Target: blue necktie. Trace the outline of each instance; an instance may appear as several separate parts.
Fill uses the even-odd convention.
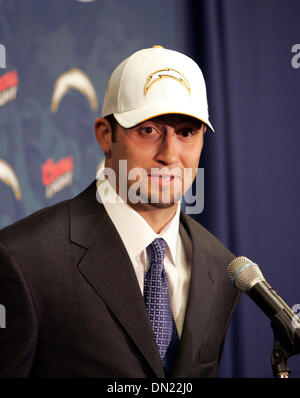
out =
[[[161,237],[153,241],[147,248],[149,260],[149,266],[144,277],[144,298],[147,310],[155,336],[164,369],[167,377],[171,375],[179,344],[179,339],[176,327],[170,306],[169,301],[168,279],[164,267],[164,258],[166,250],[166,243]]]

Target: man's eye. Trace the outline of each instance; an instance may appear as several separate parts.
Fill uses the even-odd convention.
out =
[[[142,130],[142,132],[148,135],[152,134],[153,132],[154,134],[154,128],[152,127],[143,127]]]
[[[179,133],[182,137],[186,138],[192,136],[194,133],[195,132],[191,129],[182,129]]]

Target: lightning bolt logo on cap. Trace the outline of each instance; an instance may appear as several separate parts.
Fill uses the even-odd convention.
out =
[[[179,72],[174,69],[170,68],[165,68],[156,71],[150,74],[147,78],[144,90],[145,95],[146,95],[153,84],[165,78],[167,78],[174,79],[185,87],[190,95],[191,95],[191,89],[188,80]]]
[[[96,92],[91,81],[87,75],[81,70],[77,68],[73,68],[63,73],[59,76],[55,82],[53,94],[52,99],[51,108],[52,112],[56,112],[63,97],[67,94],[69,90],[74,89],[78,91],[82,94],[88,98],[90,105],[92,110],[98,110],[98,102]]]

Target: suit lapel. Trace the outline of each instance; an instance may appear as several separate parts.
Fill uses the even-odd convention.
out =
[[[181,223],[189,237],[192,245],[191,274],[190,286],[183,329],[178,353],[174,369],[173,376],[184,378],[189,376],[192,365],[197,356],[205,335],[208,332],[206,326],[211,309],[211,298],[214,293],[215,288],[214,279],[214,272],[211,266],[211,262],[205,249],[205,243],[196,231],[193,223],[195,222],[189,218],[185,214],[181,214]],[[181,228],[181,237],[185,236],[184,235]]]
[[[139,286],[129,257],[120,237],[105,210],[103,205],[96,201],[96,186],[94,182],[82,193],[71,201],[70,210],[70,241],[87,249],[80,262],[78,268],[86,280],[107,305],[122,325],[150,366],[158,377],[165,377],[161,362],[158,349]],[[185,319],[178,353],[173,373],[174,377],[188,377],[193,363],[196,357],[204,337],[207,332],[206,325],[211,309],[212,295],[215,288],[214,279],[214,272],[211,268],[211,261],[206,252],[204,242],[196,231],[193,220],[181,213],[181,232],[184,226],[186,237],[192,244],[191,273],[191,279]]]
[[[103,205],[97,202],[95,182],[86,191],[71,201],[70,216],[70,241],[80,245],[87,249],[78,266],[79,270],[85,278],[114,314],[158,377],[165,377],[151,325],[140,289],[129,257],[120,237],[105,210]]]

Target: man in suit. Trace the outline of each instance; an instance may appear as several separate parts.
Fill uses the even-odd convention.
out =
[[[6,309],[6,328],[0,329],[0,376],[6,377],[216,377],[226,332],[239,296],[226,274],[226,267],[234,257],[215,237],[190,217],[181,212],[179,200],[196,177],[206,129],[213,130],[208,118],[205,83],[200,69],[191,59],[180,53],[156,46],[135,53],[121,63],[114,71],[109,81],[104,100],[101,117],[95,121],[96,138],[105,155],[105,162],[97,180],[76,197],[35,213],[0,232],[0,302]]]

